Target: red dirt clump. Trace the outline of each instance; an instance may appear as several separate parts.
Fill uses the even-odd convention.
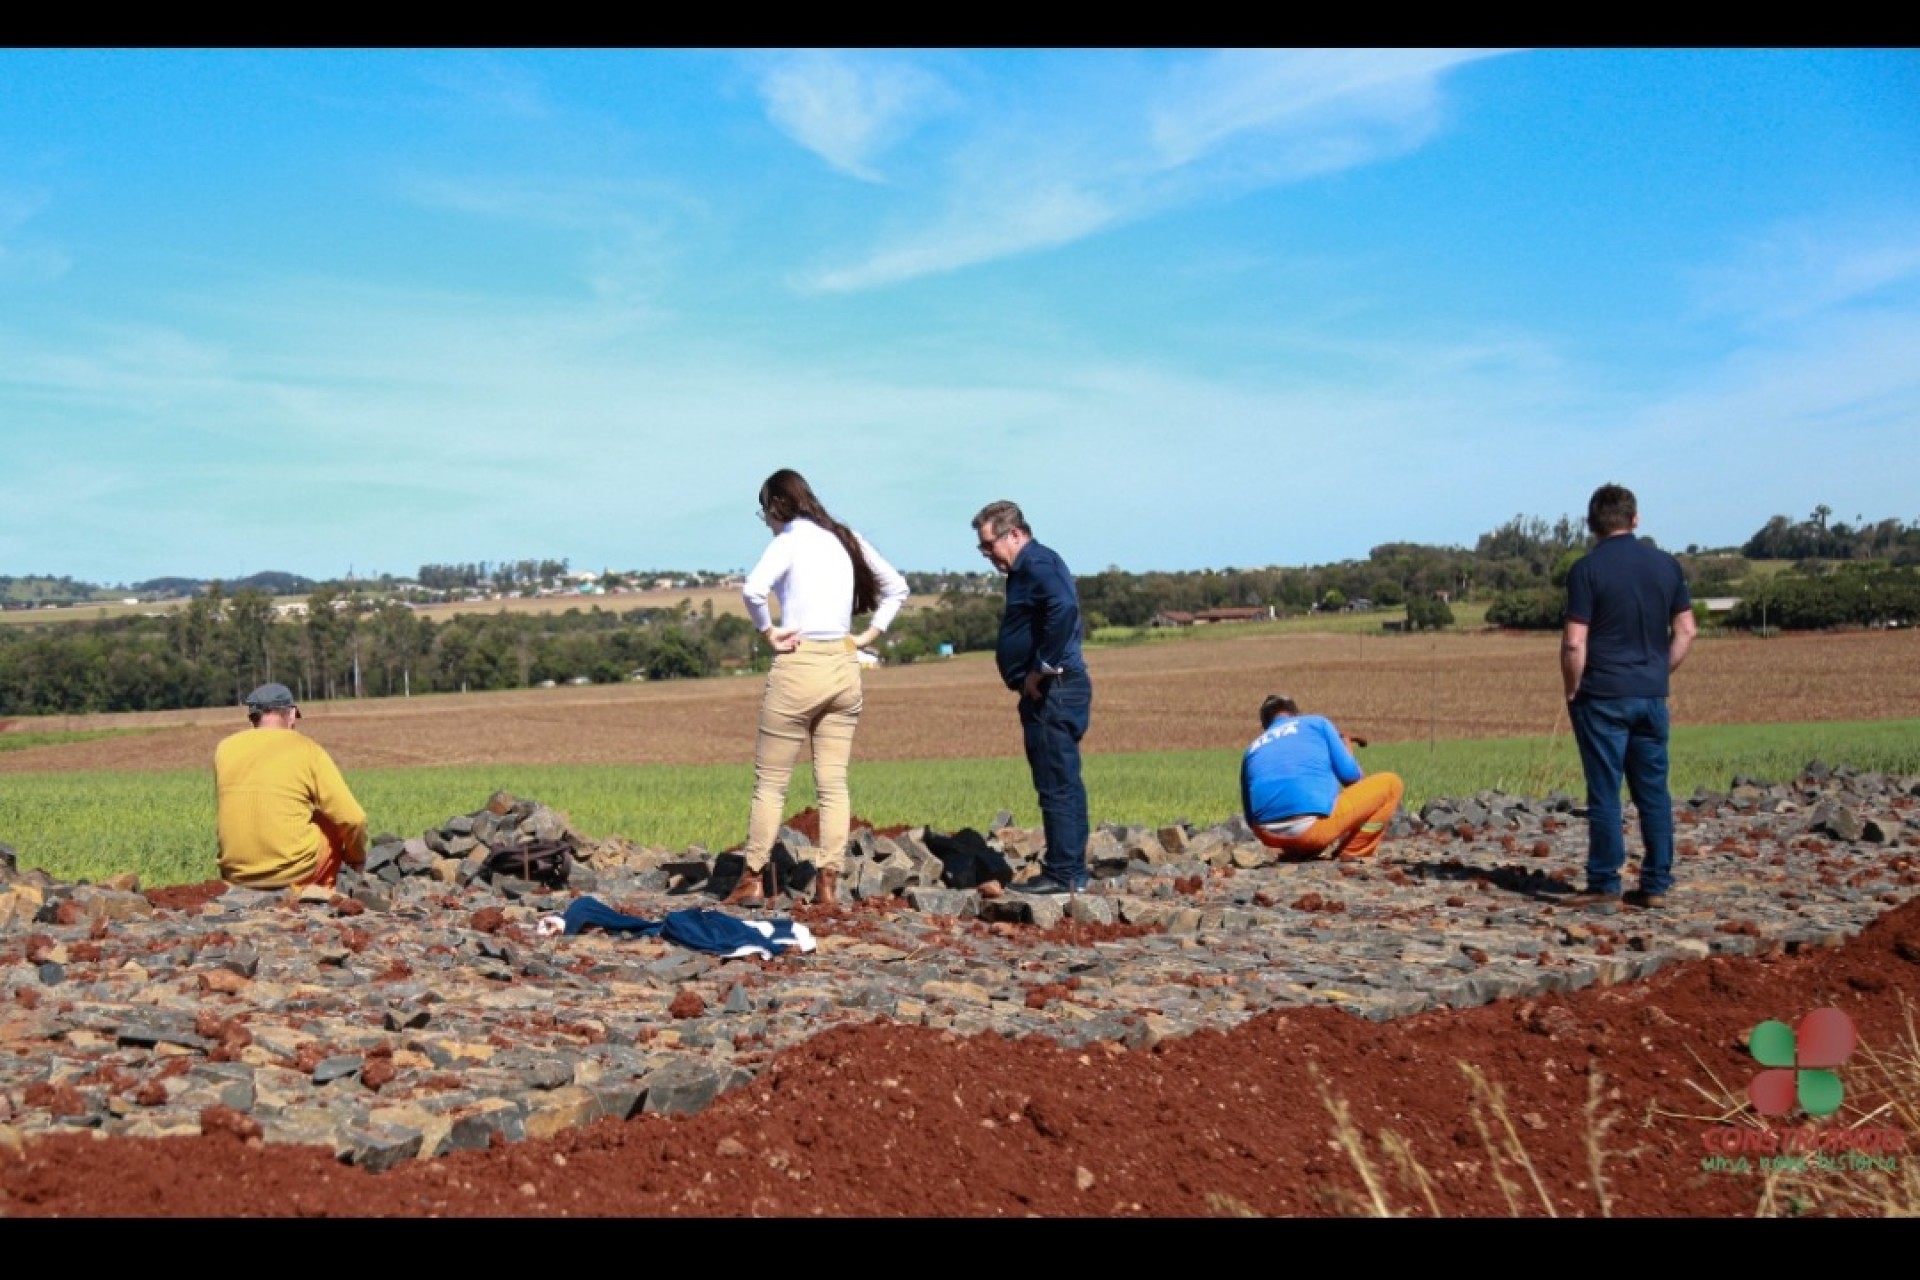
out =
[[[261,1139],[262,1129],[258,1121],[252,1117],[229,1107],[215,1105],[204,1109],[200,1116],[201,1130],[203,1137],[219,1140],[244,1142]]]
[[[85,1100],[74,1086],[66,1084],[52,1084],[41,1080],[28,1084],[22,1091],[23,1101],[29,1106],[46,1108],[53,1116],[77,1116],[86,1114]]]
[[[806,836],[808,840],[817,843],[820,837],[820,815],[817,807],[810,807],[786,819],[786,825]],[[850,832],[863,829],[874,830],[873,822],[856,814],[850,816]],[[899,828],[893,835],[908,828]]]
[[[1034,930],[1023,927],[1019,936],[1042,942],[1072,945],[1084,945],[1163,933],[1165,927],[1161,925],[1112,923],[1104,924],[1063,918],[1060,923],[1044,930]]]
[[[1372,1023],[1329,1008],[1272,1009],[1229,1031],[1077,1047],[887,1023],[844,1024],[770,1058],[760,1076],[693,1116],[607,1120],[553,1137],[408,1163],[378,1175],[339,1164],[325,1149],[247,1145],[244,1123],[210,1114],[199,1138],[97,1140],[80,1131],[30,1138],[18,1154],[0,1146],[0,1216],[30,1216],[579,1216],[790,1215],[1140,1216],[1336,1215],[1368,1212],[1376,1200],[1334,1139],[1333,1104],[1345,1108],[1387,1208],[1420,1215],[1729,1216],[1755,1212],[1765,1177],[1706,1165],[1717,1141],[1758,1131],[1743,1094],[1757,1067],[1745,1044],[1755,1024],[1833,1006],[1858,1029],[1857,1057],[1901,1053],[1920,935],[1920,901],[1896,909],[1839,948],[1757,957],[1715,957],[1667,970],[1646,981]],[[1888,1125],[1875,1075],[1850,1060],[1840,1125]],[[1525,1148],[1531,1174],[1480,1133],[1498,1104]],[[1403,1145],[1428,1182],[1403,1178],[1384,1145],[1387,1134]],[[1603,1150],[1602,1183],[1595,1185],[1589,1148]]]
[[[150,904],[157,909],[174,910],[192,913],[207,902],[224,894],[228,887],[224,881],[214,880],[195,884],[171,886],[147,890],[144,895]]]

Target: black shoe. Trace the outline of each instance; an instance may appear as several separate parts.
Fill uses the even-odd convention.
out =
[[[1657,910],[1665,907],[1668,895],[1652,893],[1636,888],[1624,894],[1622,898],[1626,905],[1645,910]]]
[[[1013,892],[1035,896],[1056,896],[1067,895],[1074,892],[1071,887],[1059,881],[1046,876],[1043,876],[1009,886]]]

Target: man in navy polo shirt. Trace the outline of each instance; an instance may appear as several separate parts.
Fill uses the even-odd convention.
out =
[[[1564,690],[1588,788],[1589,847],[1585,892],[1560,900],[1565,905],[1583,907],[1622,901],[1621,872],[1626,858],[1620,791],[1623,775],[1639,816],[1644,849],[1638,888],[1623,896],[1628,906],[1661,908],[1673,884],[1674,823],[1668,782],[1669,676],[1685,659],[1697,630],[1685,577],[1675,558],[1636,538],[1637,503],[1632,491],[1610,483],[1596,490],[1589,501],[1588,525],[1597,542],[1571,569],[1560,659]]]
[[[997,667],[1007,687],[1018,692],[1026,755],[1041,808],[1046,847],[1040,877],[1011,886],[1017,892],[1052,895],[1075,893],[1087,884],[1086,847],[1089,834],[1088,803],[1082,778],[1079,745],[1090,720],[1091,688],[1081,648],[1082,628],[1076,588],[1066,564],[1051,550],[1035,541],[1019,507],[1011,501],[997,501],[984,507],[973,520],[979,549],[1007,578],[1005,605],[996,650]]]

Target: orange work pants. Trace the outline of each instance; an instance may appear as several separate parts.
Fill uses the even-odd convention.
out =
[[[1316,857],[1330,852],[1344,858],[1363,858],[1374,854],[1404,793],[1404,783],[1395,773],[1385,772],[1369,775],[1340,791],[1333,813],[1320,819],[1300,835],[1280,836],[1256,826],[1253,831],[1262,844],[1299,858]]]

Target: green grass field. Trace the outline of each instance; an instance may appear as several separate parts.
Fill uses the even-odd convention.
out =
[[[750,764],[717,766],[475,766],[354,771],[347,776],[376,830],[410,837],[480,807],[497,788],[540,800],[567,813],[576,829],[593,836],[622,835],[642,843],[678,848],[695,843],[722,850],[743,839],[752,783]],[[93,773],[12,775],[0,780],[0,839],[16,848],[22,869],[40,867],[63,879],[94,879],[134,870],[148,886],[201,881],[215,876],[214,801],[209,769],[147,774]],[[1776,781],[1791,779],[1812,759],[1894,774],[1920,774],[1920,719],[1869,722],[1682,727],[1673,734],[1673,791],[1682,799],[1699,787],[1724,788],[1736,772]],[[1020,825],[1038,826],[1038,813],[1024,763],[1016,758],[952,761],[855,763],[852,781],[854,810],[874,823],[983,827],[1004,807]],[[1565,734],[1556,737],[1389,744],[1361,751],[1367,768],[1398,771],[1407,782],[1409,810],[1436,796],[1466,796],[1486,788],[1537,796],[1554,789],[1582,794],[1577,751]],[[1086,773],[1094,821],[1161,824],[1182,818],[1207,825],[1229,816],[1238,806],[1238,752],[1217,750],[1087,756]],[[802,768],[789,795],[790,812],[812,804],[811,778]]]
[[[11,732],[0,735],[0,751],[14,751],[60,744],[149,732],[144,729],[99,729],[32,732]]]
[[[1315,614],[1267,621],[1174,628],[1107,626],[1088,635],[1089,647],[1106,648],[1158,643],[1224,640],[1251,635],[1332,634],[1386,635],[1385,622],[1403,622],[1406,615],[1403,607],[1359,613]],[[1487,602],[1453,604],[1454,631],[1471,631],[1484,627]]]

